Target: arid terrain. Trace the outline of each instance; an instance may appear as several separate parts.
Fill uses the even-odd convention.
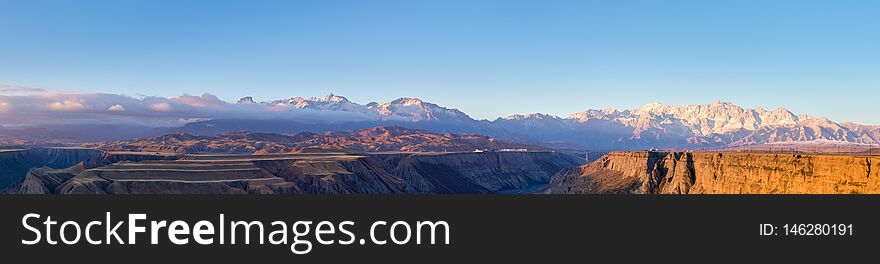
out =
[[[734,149],[726,151],[666,151],[594,152],[578,153],[509,142],[478,134],[442,134],[393,126],[319,133],[304,132],[292,134],[230,132],[207,136],[174,133],[152,138],[91,143],[73,147],[9,148],[0,151],[0,189],[12,194],[353,194],[528,193],[704,194],[829,194],[880,193],[878,169],[880,156],[872,156],[870,150],[855,148],[849,154],[807,153],[782,147],[761,149]]]
[[[308,132],[292,134],[241,132],[230,132],[209,136],[197,136],[179,132],[154,138],[116,141],[101,143],[83,144],[83,147],[114,151],[121,151],[191,153],[229,153],[252,154],[320,152],[368,152],[391,151],[416,152],[453,152],[472,151],[478,149],[506,149],[537,148],[529,145],[503,142],[491,137],[475,134],[434,133],[422,130],[391,126],[345,131],[331,131],[319,134]]]
[[[174,133],[152,138],[84,144],[79,147],[52,147],[7,149],[0,152],[0,182],[6,193],[21,194],[126,193],[201,194],[361,194],[450,193],[488,193],[529,188],[546,185],[556,172],[584,164],[586,160],[562,152],[500,141],[490,137],[476,134],[441,134],[399,127],[375,127],[361,130],[287,134],[240,132],[223,133],[211,136],[196,136],[183,133]]]

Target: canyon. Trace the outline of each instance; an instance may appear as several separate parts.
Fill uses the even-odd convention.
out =
[[[259,133],[243,131],[207,136],[174,133],[152,138],[90,143],[75,147],[48,147],[24,149],[10,149],[0,152],[0,187],[13,194],[68,194],[83,193],[106,194],[395,194],[422,193],[490,193],[546,185],[554,174],[564,169],[583,165],[587,160],[566,153],[502,141],[478,134],[441,134],[399,127],[374,127],[367,129],[318,133],[304,132],[293,134]]]
[[[880,157],[852,150],[847,155],[811,154],[795,151],[779,152],[792,146],[776,145],[777,151],[751,151],[747,148],[719,152],[697,151],[603,151],[577,152],[503,140],[479,134],[438,133],[395,126],[379,126],[366,129],[286,134],[240,131],[204,136],[178,132],[150,138],[87,143],[74,147],[11,148],[0,150],[0,189],[10,194],[468,194],[540,192],[563,194],[602,193],[627,194],[841,194],[880,193]],[[520,118],[554,119],[548,116],[524,116]]]
[[[33,149],[8,149],[0,151],[0,174],[6,194],[473,194],[538,192],[557,194],[857,194],[880,193],[880,157],[860,154],[843,155],[759,152],[700,152],[626,151],[610,152],[589,163],[579,157],[551,150],[495,150],[460,152],[416,152],[394,151],[372,152],[335,152],[331,150],[276,153],[186,153],[109,150],[82,148],[37,148]]]
[[[663,152],[641,151],[637,152],[611,152],[595,161],[580,167],[563,171],[553,177],[547,192],[561,194],[580,194],[584,193],[599,194],[857,194],[880,193],[880,156],[755,152]]]
[[[119,162],[94,166],[82,162],[68,168],[54,169],[46,167],[30,169],[23,179],[5,189],[5,193],[16,194],[388,194],[449,193],[490,193],[548,183],[552,175],[562,170],[583,164],[583,160],[566,154],[555,152],[488,152],[437,153],[405,153],[401,152],[360,154],[344,153],[315,153],[254,155],[248,154],[205,154],[185,155],[173,160],[161,158]]]

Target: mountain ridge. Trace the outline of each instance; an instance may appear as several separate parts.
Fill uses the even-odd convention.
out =
[[[391,151],[414,152],[466,152],[478,149],[505,149],[536,148],[530,145],[504,142],[488,136],[473,134],[434,133],[425,130],[411,129],[395,126],[379,126],[360,130],[330,131],[321,133],[303,132],[292,134],[265,133],[244,131],[227,132],[209,136],[192,135],[185,132],[177,132],[156,137],[131,140],[122,140],[100,143],[83,144],[82,147],[100,149],[106,151],[166,152],[183,153],[237,153],[260,154],[315,152],[376,152]]]
[[[783,107],[768,110],[761,107],[744,108],[730,102],[716,101],[706,104],[673,105],[656,102],[633,109],[588,109],[563,117],[541,113],[516,114],[491,120],[473,118],[461,110],[444,106],[413,97],[404,97],[384,102],[357,103],[337,94],[307,98],[299,97],[259,102],[250,97],[243,97],[234,104],[221,101],[214,96],[206,94],[200,97],[190,96],[169,99],[174,105],[169,110],[191,109],[195,113],[211,113],[207,117],[177,118],[179,125],[151,127],[146,122],[132,125],[116,124],[54,124],[29,127],[23,125],[0,128],[0,144],[9,145],[71,144],[161,136],[172,132],[181,131],[194,135],[212,135],[241,130],[286,134],[367,129],[378,126],[397,126],[439,133],[480,134],[508,141],[549,146],[566,145],[584,149],[603,150],[629,150],[653,148],[686,149],[725,148],[777,144],[859,145],[868,146],[880,144],[880,126],[842,122],[795,113]],[[180,114],[147,112],[145,116]],[[137,108],[128,104],[124,109],[133,110]]]
[[[276,100],[262,103],[261,104],[271,105],[292,106],[298,109],[308,109],[326,111],[337,111],[358,113],[374,115],[380,120],[385,121],[410,121],[414,122],[432,120],[440,120],[449,121],[453,120],[462,121],[475,121],[470,117],[457,109],[453,109],[442,107],[436,104],[430,103],[417,98],[407,97],[403,97],[387,102],[378,103],[376,102],[371,102],[365,105],[352,102],[345,97],[330,93],[326,96],[305,98],[301,97],[295,97],[287,99]],[[254,103],[252,97],[244,97],[238,101],[238,104],[249,104]]]
[[[613,149],[637,149],[653,147],[670,148],[713,148],[785,143],[812,144],[846,144],[867,145],[880,144],[880,126],[858,124],[851,122],[838,123],[826,118],[794,113],[783,107],[767,110],[761,107],[744,108],[732,103],[719,100],[706,104],[671,105],[653,102],[634,109],[589,109],[563,117],[541,113],[515,114],[493,120],[476,120],[458,109],[445,107],[416,98],[403,97],[384,103],[373,102],[363,105],[352,102],[342,96],[330,94],[324,97],[296,98],[266,102],[261,104],[286,104],[302,109],[351,112],[373,115],[375,122],[401,122],[406,126],[446,132],[481,133],[502,138],[527,138],[541,142],[565,142],[586,148]],[[253,100],[246,97],[239,100],[249,104]],[[446,128],[442,124],[459,124]]]

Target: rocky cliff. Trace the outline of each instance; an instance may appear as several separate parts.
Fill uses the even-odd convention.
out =
[[[109,152],[95,149],[85,148],[66,148],[42,148],[7,150],[0,150],[0,190],[12,184],[20,181],[27,176],[28,171],[34,168],[46,167],[46,169],[61,169],[70,167],[79,164],[85,167],[97,167],[123,161],[164,160],[178,159],[180,156],[172,154],[137,152]]]
[[[105,152],[97,149],[87,148],[63,147],[57,148],[39,148],[33,149],[40,157],[44,165],[53,168],[65,168],[73,166],[80,163],[84,163],[88,166],[95,166],[104,162],[105,158]]]
[[[58,187],[67,182],[78,174],[84,171],[86,168],[84,163],[80,163],[67,169],[54,169],[47,167],[36,168],[32,169],[28,172],[23,180],[11,186],[8,190],[15,193],[30,194],[49,194],[58,193]]]
[[[34,150],[0,150],[0,189],[9,184],[19,180],[32,168],[42,166],[43,162],[40,156]]]
[[[552,193],[628,193],[651,194],[839,194],[880,193],[880,175],[878,171],[880,157],[838,155],[717,152],[611,152],[598,160],[578,168],[563,171],[553,177],[548,191]]]
[[[278,160],[260,160],[254,161],[254,165],[287,182],[294,183],[301,193],[320,194],[388,194],[411,193],[411,189],[400,179],[385,171],[375,159],[363,156],[326,156],[319,158],[288,159]]]

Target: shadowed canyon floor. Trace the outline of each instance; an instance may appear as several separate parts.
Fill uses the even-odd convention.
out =
[[[880,193],[880,175],[878,171],[880,156],[773,153],[703,152],[611,152],[598,160],[578,168],[566,170],[553,177],[548,192],[553,193],[679,194],[841,194]]]

